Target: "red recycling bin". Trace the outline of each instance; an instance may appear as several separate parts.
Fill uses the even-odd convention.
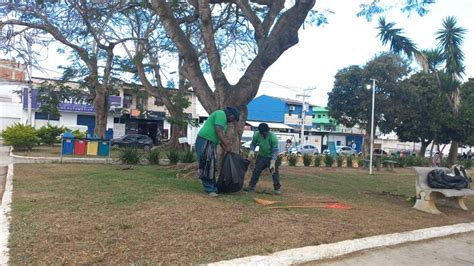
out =
[[[87,140],[76,139],[75,141],[74,139],[74,154],[77,155],[84,155],[86,154],[87,146]]]

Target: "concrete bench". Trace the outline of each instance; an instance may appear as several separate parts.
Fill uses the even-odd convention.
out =
[[[434,169],[442,169],[448,174],[450,169],[441,167],[413,167],[417,174],[416,181],[416,202],[413,208],[422,211],[429,213],[435,214],[439,214],[443,213],[436,208],[435,201],[438,199],[446,198],[452,200],[462,209],[467,211],[468,210],[464,202],[464,196],[474,196],[474,189],[469,189],[467,188],[458,190],[454,189],[442,189],[432,188],[428,186],[427,176],[430,171]]]
[[[395,164],[397,164],[397,162],[396,161],[386,160],[384,161],[384,165],[388,171],[393,171],[394,169]]]

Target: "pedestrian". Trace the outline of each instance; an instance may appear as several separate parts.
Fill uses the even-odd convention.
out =
[[[211,197],[218,197],[215,174],[216,156],[217,158],[216,150],[219,143],[224,152],[228,152],[232,149],[225,137],[228,123],[239,121],[240,111],[236,108],[232,107],[228,107],[223,110],[218,110],[211,113],[198,134],[195,144],[196,153],[198,165],[198,176],[202,182],[204,190]]]
[[[472,151],[470,150],[468,150],[467,155],[467,159],[470,160],[472,159]]]
[[[440,152],[436,152],[433,158],[432,162],[432,166],[435,167],[440,167],[441,165],[441,160],[442,154],[441,156]]]
[[[260,123],[258,127],[258,131],[254,133],[250,147],[249,159],[255,157],[255,149],[257,146],[259,147],[254,169],[248,187],[244,188],[244,191],[253,192],[263,170],[268,168],[272,175],[273,182],[274,194],[281,195],[281,185],[279,179],[279,172],[277,164],[276,166],[276,161],[278,154],[278,139],[274,133],[270,132],[268,124],[264,123]]]
[[[285,153],[288,155],[290,152],[291,146],[292,148],[292,143],[291,139],[287,139],[285,147]]]

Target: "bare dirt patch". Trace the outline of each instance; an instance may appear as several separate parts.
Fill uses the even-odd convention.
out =
[[[370,177],[364,170],[343,168],[331,169],[308,167],[282,167],[281,172],[284,195],[279,197],[262,193],[236,193],[213,199],[202,193],[199,180],[192,178],[176,178],[176,171],[153,166],[141,166],[129,171],[116,170],[113,166],[48,164],[44,165],[18,165],[15,170],[10,247],[11,251],[11,264],[131,264],[190,264],[210,262],[258,254],[263,255],[284,249],[335,242],[343,240],[450,224],[474,221],[473,211],[466,212],[454,208],[447,202],[438,205],[446,215],[435,216],[414,210],[405,198],[414,195],[414,172],[407,169],[398,169],[393,173],[381,171]],[[254,203],[254,197],[267,199],[309,202],[322,199],[335,200],[349,204],[355,208],[348,211],[328,209],[286,209],[270,210]],[[272,192],[271,178],[266,174],[256,187],[259,192]],[[471,199],[466,205],[473,209],[474,203]]]

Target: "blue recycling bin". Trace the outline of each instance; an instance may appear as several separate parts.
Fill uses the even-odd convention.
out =
[[[110,153],[109,146],[109,141],[100,140],[99,142],[98,153],[99,156],[109,156],[109,151]]]
[[[63,135],[62,146],[62,151],[61,151],[63,155],[72,155],[74,151],[74,136],[73,134],[69,132],[65,132]]]

